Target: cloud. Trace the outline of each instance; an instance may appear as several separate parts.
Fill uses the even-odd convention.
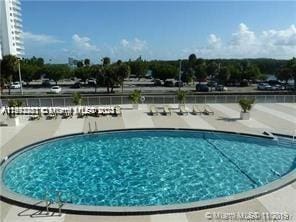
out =
[[[296,44],[296,29],[295,25],[291,25],[289,28],[282,30],[273,30],[263,31],[262,34],[262,39],[270,44],[286,46],[295,46]]]
[[[120,45],[124,48],[135,52],[140,52],[146,49],[147,49],[147,42],[145,40],[141,40],[137,38],[135,38],[132,40],[123,39],[120,41]]]
[[[23,32],[23,37],[25,42],[28,43],[32,43],[37,44],[35,43],[44,44],[49,44],[62,43],[64,42],[60,40],[53,36],[44,34],[34,34],[30,32]]]
[[[208,38],[208,42],[207,46],[203,47],[194,47],[187,49],[183,50],[183,55],[185,55],[184,53],[190,51],[195,53],[199,56],[207,58],[254,58],[258,57],[281,58],[286,59],[295,56],[296,52],[296,28],[294,24],[284,29],[275,30],[277,29],[264,30],[257,33],[253,31],[244,23],[240,23],[237,30],[229,35],[231,36],[228,41],[223,41],[220,37],[215,34],[210,34]]]
[[[244,23],[240,23],[239,26],[239,28],[237,32],[232,34],[232,37],[231,44],[235,46],[237,45],[241,45],[248,44],[248,45],[256,43],[256,38],[255,33],[248,28]]]
[[[129,43],[128,40],[124,39],[122,39],[120,43],[123,47],[128,47]]]
[[[221,39],[219,38],[214,34],[210,34],[208,40],[209,48],[219,48],[221,45]]]
[[[100,51],[98,47],[95,45],[93,45],[89,42],[91,41],[90,38],[86,37],[81,37],[77,34],[74,34],[72,37],[73,42],[74,46],[75,47],[80,50],[91,52],[92,50],[92,52],[96,52]]]

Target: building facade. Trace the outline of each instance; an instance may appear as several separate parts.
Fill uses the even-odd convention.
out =
[[[20,58],[24,55],[23,39],[22,34],[22,26],[21,9],[21,5],[20,0],[0,0],[0,49],[1,55],[0,53],[0,58],[5,55],[14,55]]]

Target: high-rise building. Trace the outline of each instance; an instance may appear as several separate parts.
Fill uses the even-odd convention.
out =
[[[21,5],[20,0],[0,0],[0,53],[0,60],[2,55],[14,55],[20,58],[22,58],[24,51],[22,35],[22,26],[21,9]]]

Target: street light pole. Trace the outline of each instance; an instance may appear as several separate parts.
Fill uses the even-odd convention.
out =
[[[182,61],[180,58],[179,63],[179,79],[178,84],[179,90],[180,92],[181,84],[181,65]]]
[[[22,82],[21,73],[20,62],[20,58],[18,61],[18,70],[20,85],[20,89],[22,96],[23,94]]]

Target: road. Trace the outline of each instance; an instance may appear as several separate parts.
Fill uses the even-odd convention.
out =
[[[136,89],[138,89],[142,91],[142,92],[151,93],[175,92],[178,90],[178,87],[166,87],[142,86],[128,86],[130,87],[125,87],[123,88],[123,92],[130,92]],[[42,94],[43,95],[50,94],[50,88],[42,88],[24,87],[23,90],[24,95],[38,95]],[[92,87],[84,87],[77,89],[73,89],[68,86],[63,86],[61,94],[67,94],[75,92],[88,93],[94,93],[96,88]],[[251,85],[253,86],[243,87],[226,87],[228,88],[227,92],[231,93],[236,92],[257,92],[256,85]],[[182,90],[189,91],[195,91],[195,87],[193,86],[187,86],[185,87],[181,87]],[[20,89],[11,89],[11,95],[19,95],[20,93]],[[97,88],[97,92],[104,93],[106,93],[106,87],[100,87],[102,88]],[[122,93],[121,88],[114,88],[114,92],[117,93]],[[8,89],[5,89],[2,95],[7,95],[8,93]],[[218,91],[214,91],[212,92],[216,92]]]

